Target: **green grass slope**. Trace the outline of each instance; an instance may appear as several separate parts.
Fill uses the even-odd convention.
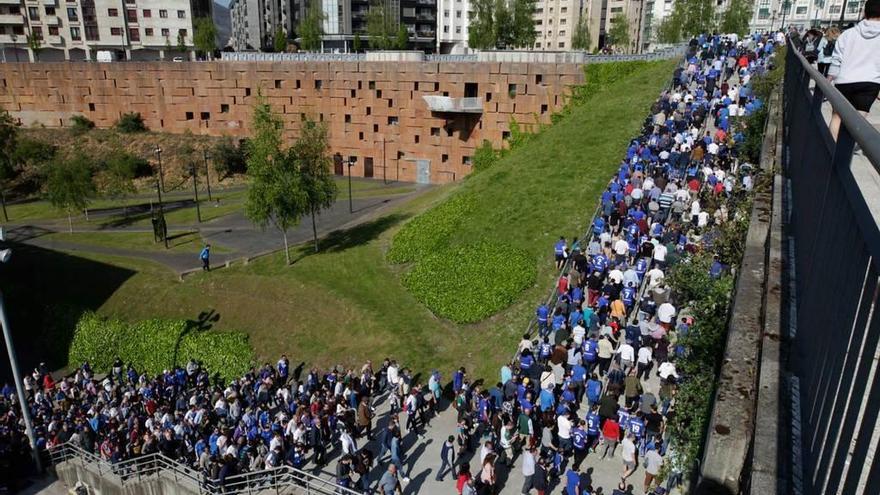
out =
[[[652,102],[668,82],[677,61],[633,62],[588,66],[586,87],[576,90],[578,103],[569,107],[565,117],[508,154],[492,167],[468,178],[464,185],[445,202],[414,219],[397,233],[387,259],[391,262],[416,262],[403,277],[404,283],[416,297],[437,315],[461,323],[478,322],[515,303],[529,286],[545,287],[553,265],[550,261],[554,241],[562,234],[570,239],[583,232],[602,190],[616,168],[630,139],[638,132]],[[486,257],[485,242],[501,254]],[[451,283],[438,284],[438,280],[451,280]]]

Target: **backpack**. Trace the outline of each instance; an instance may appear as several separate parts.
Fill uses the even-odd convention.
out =
[[[823,56],[829,57],[833,55],[834,50],[836,42],[836,40],[828,40],[823,50]]]

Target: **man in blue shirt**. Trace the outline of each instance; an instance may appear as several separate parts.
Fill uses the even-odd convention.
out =
[[[549,309],[546,304],[542,303],[536,310],[536,315],[539,331],[542,335],[546,335],[548,332],[548,325]]]
[[[574,470],[570,468],[566,473],[566,488],[565,495],[581,495],[579,490],[580,486],[580,475]]]
[[[556,269],[560,270],[564,264],[567,256],[567,245],[566,241],[564,237],[560,237],[559,242],[558,240],[554,246],[554,252],[556,264]]]
[[[587,454],[587,442],[586,421],[580,420],[579,424],[571,432],[572,443],[574,450],[574,459],[573,470],[578,471]]]
[[[201,251],[199,256],[202,262],[203,266],[203,271],[210,271],[210,244],[207,244]]]

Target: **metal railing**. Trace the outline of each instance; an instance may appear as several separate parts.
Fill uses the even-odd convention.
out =
[[[161,476],[169,478],[179,485],[185,485],[190,491],[207,495],[216,494],[245,494],[263,492],[273,492],[277,494],[296,493],[327,495],[358,495],[359,492],[339,486],[334,482],[286,465],[277,468],[245,473],[226,478],[222,484],[217,480],[210,480],[194,469],[157,453],[137,457],[116,463],[112,463],[71,443],[64,443],[49,450],[49,457],[53,465],[65,463],[77,465],[99,475],[103,479],[117,483],[121,486],[133,485]]]
[[[808,494],[831,493],[880,493],[880,457],[871,454],[877,447],[876,417],[880,414],[880,379],[877,356],[880,351],[880,317],[875,309],[880,291],[880,237],[878,200],[880,192],[880,134],[793,46],[789,44],[785,70],[783,163],[790,181],[789,218],[786,223],[789,280],[795,280],[788,301],[789,346],[791,434],[782,436],[791,446],[792,457],[779,463],[792,471],[794,491]],[[840,116],[842,123],[837,141],[833,139],[823,111],[829,105]],[[854,159],[854,145],[860,146],[859,156]]]

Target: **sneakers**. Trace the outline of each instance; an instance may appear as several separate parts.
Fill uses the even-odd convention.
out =
[[[405,477],[402,479],[402,483],[404,484],[408,484],[411,481],[409,477]]]

